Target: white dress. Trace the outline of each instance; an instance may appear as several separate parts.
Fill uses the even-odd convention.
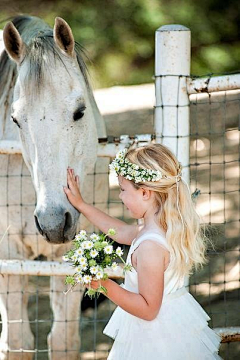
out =
[[[217,354],[220,346],[221,337],[212,330],[208,325],[210,318],[193,296],[188,292],[184,286],[184,278],[178,278],[168,266],[164,273],[164,287],[163,298],[160,310],[156,318],[150,321],[144,320],[129,313],[117,306],[102,333],[114,339],[115,339],[107,360],[214,360],[224,360]],[[165,237],[159,233],[153,232],[146,232],[139,237],[133,240],[127,258],[126,263],[131,264],[131,255],[143,240],[155,240],[163,246],[169,251],[169,247]],[[124,284],[119,285],[127,290],[138,294],[138,279],[136,270],[133,267],[133,271],[126,271]],[[171,256],[169,262],[173,261]]]

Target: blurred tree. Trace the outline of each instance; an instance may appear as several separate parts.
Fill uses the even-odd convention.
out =
[[[90,68],[95,87],[99,87],[123,84],[135,84],[151,82],[154,71],[154,33],[157,28],[166,24],[176,23],[184,25],[190,28],[192,33],[192,73],[196,75],[213,72],[218,73],[234,71],[239,69],[240,49],[240,0],[203,0],[199,3],[188,0],[179,1],[171,0],[166,1],[162,0],[83,0],[79,1],[69,0],[1,0],[0,5],[2,28],[6,18],[22,13],[38,16],[53,26],[55,17],[59,16],[64,18],[71,26],[76,40],[82,44],[87,50],[87,54],[92,61]]]

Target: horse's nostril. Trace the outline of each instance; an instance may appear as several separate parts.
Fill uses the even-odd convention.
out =
[[[72,225],[72,221],[71,214],[68,212],[66,212],[65,215],[65,222],[64,231],[64,235],[70,228],[71,230]]]
[[[34,216],[35,220],[35,222],[37,229],[42,236],[44,235],[42,230],[39,224],[37,216]]]

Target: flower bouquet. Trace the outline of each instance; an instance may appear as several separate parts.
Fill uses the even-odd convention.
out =
[[[108,274],[104,271],[107,269],[111,269],[115,271],[118,269],[118,264],[113,260],[119,257],[124,264],[123,273],[129,270],[131,271],[133,267],[129,264],[126,264],[122,257],[123,251],[119,246],[115,251],[112,245],[114,240],[110,242],[107,238],[110,234],[110,236],[116,235],[116,231],[113,229],[109,229],[107,234],[100,234],[92,233],[89,238],[85,230],[81,230],[75,237],[73,241],[74,247],[71,249],[62,257],[64,261],[69,262],[76,270],[73,276],[67,276],[65,282],[67,284],[71,286],[65,294],[79,283],[82,285],[86,284],[90,284],[92,280],[104,280],[108,279]],[[85,295],[87,295],[91,298],[95,296],[99,296],[101,291],[107,294],[107,289],[102,285],[96,289],[89,288]]]

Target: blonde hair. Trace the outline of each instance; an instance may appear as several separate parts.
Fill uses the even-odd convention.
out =
[[[174,257],[174,261],[170,263],[169,268],[172,267],[173,271],[180,276],[185,276],[193,273],[191,271],[194,266],[196,270],[208,261],[206,257],[207,242],[210,241],[205,235],[205,233],[201,227],[201,218],[196,211],[188,186],[181,179],[178,183],[178,194],[177,187],[176,177],[179,173],[181,166],[174,154],[165,146],[158,144],[153,144],[128,150],[125,157],[131,162],[142,168],[156,170],[160,170],[167,178],[163,177],[160,181],[152,182],[149,181],[137,183],[132,182],[133,186],[137,189],[141,187],[154,191],[156,203],[158,210],[156,214],[160,226],[166,233],[166,239],[170,248],[170,254]],[[178,208],[177,207],[177,195],[179,196],[178,201]],[[180,217],[178,209],[182,212]]]

